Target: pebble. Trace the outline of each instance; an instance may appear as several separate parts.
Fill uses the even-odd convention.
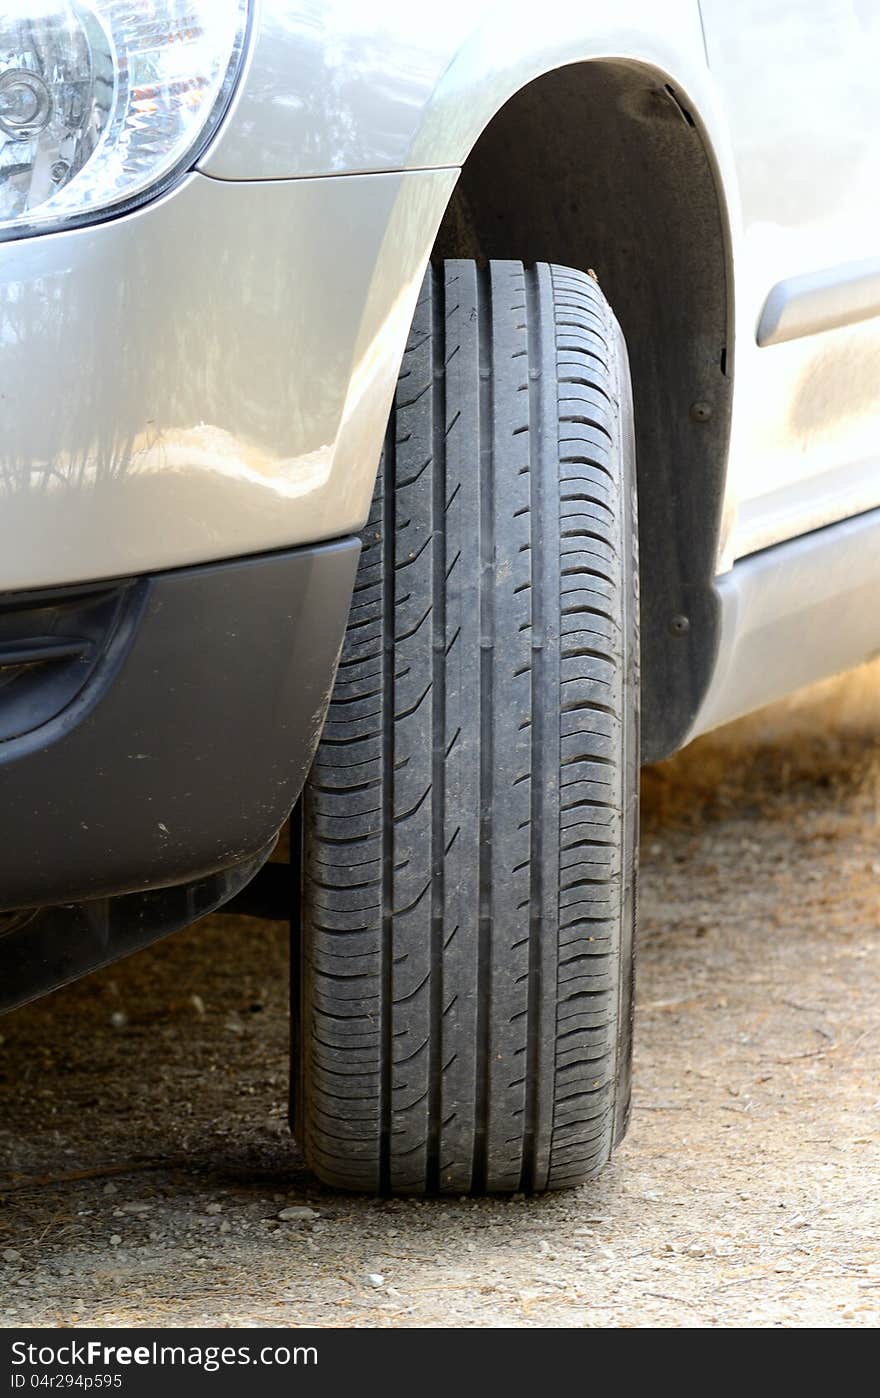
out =
[[[383,1286],[385,1281],[384,1275],[377,1273],[371,1273],[367,1275],[367,1280],[370,1285],[377,1288]]]
[[[109,1239],[109,1243],[111,1247],[116,1247],[122,1244],[122,1237],[118,1234],[112,1234]]]
[[[218,1202],[211,1202],[206,1207],[206,1213],[213,1215],[216,1215],[222,1212],[222,1205]]]
[[[2,1256],[4,1261],[12,1263],[21,1260],[21,1254],[15,1249],[10,1247],[4,1250]]]
[[[110,1017],[110,1023],[113,1028],[119,1030],[126,1028],[128,1024],[128,1017],[126,1013],[122,1011],[114,1011]]]
[[[319,1218],[318,1212],[307,1206],[289,1206],[279,1211],[277,1215],[277,1219],[287,1222],[300,1222]]]

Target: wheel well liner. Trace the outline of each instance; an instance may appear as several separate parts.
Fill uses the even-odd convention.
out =
[[[707,138],[684,96],[658,70],[623,60],[595,60],[561,67],[529,83],[499,110],[470,152],[437,237],[433,255],[557,262],[594,272],[622,324],[631,360],[637,442],[642,614],[643,754],[648,761],[668,755],[683,743],[707,689],[718,648],[719,606],[714,584],[722,518],[732,391],[732,292],[726,211]]]

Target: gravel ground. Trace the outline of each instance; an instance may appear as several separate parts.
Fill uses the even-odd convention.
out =
[[[880,880],[880,721],[869,723],[826,689],[818,697],[712,739],[645,775],[636,1088],[630,1135],[603,1178],[575,1192],[534,1200],[372,1201],[325,1192],[307,1177],[286,1132],[286,928],[219,916],[0,1022],[0,1323],[38,1325],[666,1326],[877,1325],[880,1314],[880,959],[877,934]],[[858,693],[873,700],[880,678],[876,668]]]

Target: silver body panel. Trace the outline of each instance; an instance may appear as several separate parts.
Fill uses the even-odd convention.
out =
[[[681,92],[701,122],[728,204],[735,294],[735,382],[724,540],[718,570],[754,551],[880,503],[880,338],[875,277],[853,281],[852,265],[877,257],[876,191],[880,186],[880,150],[875,112],[876,75],[880,62],[880,4],[809,0],[768,7],[763,0],[672,0],[661,8],[644,0],[626,0],[610,9],[547,0],[537,24],[533,7],[517,3],[452,3],[433,11],[392,0],[367,7],[354,0],[263,0],[259,36],[247,82],[236,108],[200,167],[217,178],[238,179],[254,168],[269,179],[347,170],[460,165],[497,109],[532,79],[564,64],[620,56],[648,65]],[[817,275],[846,313],[829,319],[802,318],[796,332],[758,344],[762,313],[773,315],[780,284]],[[853,493],[853,473],[862,473],[863,485]]]
[[[119,221],[0,246],[0,592],[167,568],[341,536],[359,529],[366,516],[399,360],[432,239],[455,179],[454,171],[231,185],[195,174],[165,198]]]
[[[880,47],[880,6],[875,1],[795,0],[773,5],[763,0],[700,0],[710,65],[733,149],[742,226],[735,267],[739,333],[729,471],[729,497],[737,510],[723,563],[880,503],[880,325],[875,278],[853,278],[853,266],[876,260],[878,252],[877,191],[880,187],[880,146],[876,100]],[[782,342],[757,343],[781,286],[790,291],[797,278],[802,312]],[[804,306],[804,278],[813,283],[821,276],[824,306],[839,313],[822,317]]]
[[[199,166],[206,174],[229,180],[258,177],[274,179],[385,169],[459,165],[502,103],[533,79],[565,64],[609,57],[625,57],[665,72],[693,97],[707,124],[722,133],[721,112],[714,112],[713,83],[708,75],[697,0],[668,0],[661,15],[653,0],[625,0],[611,8],[548,0],[537,15],[533,6],[517,0],[454,0],[434,9],[400,0],[262,0],[249,70],[233,109]]]
[[[172,567],[319,540],[357,530],[366,517],[394,382],[423,268],[460,166],[494,114],[529,81],[561,66],[615,57],[643,65],[680,94],[697,121],[723,198],[734,310],[730,356],[735,391],[718,576],[751,554],[880,506],[880,331],[876,295],[876,192],[880,185],[876,76],[880,63],[880,1],[805,0],[770,7],[756,0],[622,0],[612,8],[549,0],[541,6],[461,0],[428,10],[404,0],[259,0],[245,74],[226,121],[195,172],[167,196],[124,218],[0,246],[0,591]],[[738,708],[717,690],[742,662],[754,608],[724,603],[721,661],[695,732]],[[815,633],[818,674],[839,663]]]

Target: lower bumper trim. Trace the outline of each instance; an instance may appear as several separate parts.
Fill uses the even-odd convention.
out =
[[[6,1012],[133,952],[211,912],[241,892],[265,862],[276,844],[273,839],[258,855],[241,864],[192,883],[75,904],[40,909],[15,917],[5,935],[0,921],[0,1013]]]
[[[131,579],[124,610],[86,683],[64,710],[28,733],[0,743],[0,911],[82,902],[197,881],[249,859],[277,834],[299,794],[322,728],[347,619],[360,545],[352,539]]]

